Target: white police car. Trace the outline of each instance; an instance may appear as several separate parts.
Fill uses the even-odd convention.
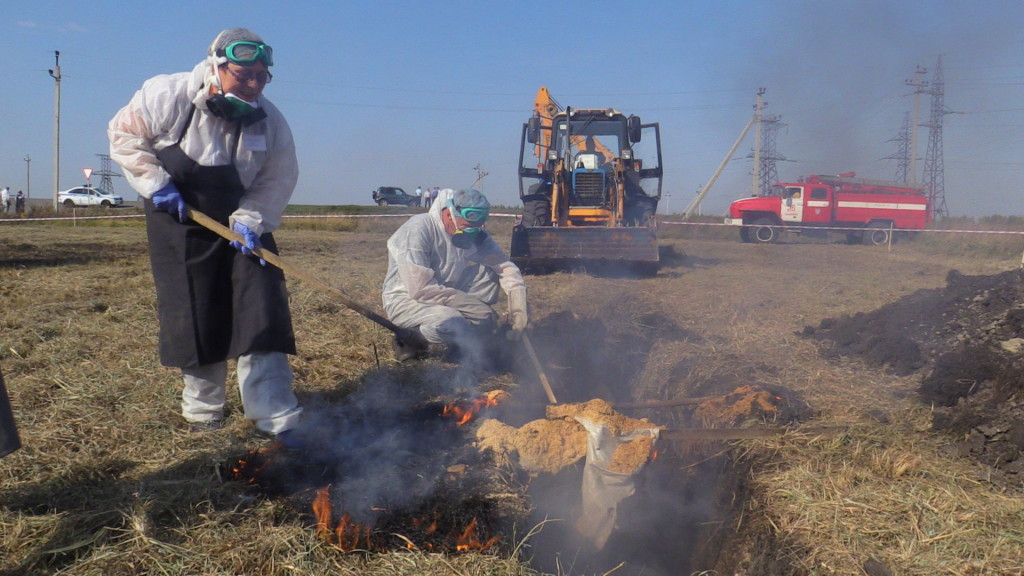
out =
[[[86,186],[81,186],[58,192],[58,203],[66,207],[78,207],[97,206],[108,208],[123,205],[124,201],[122,197],[104,190]]]

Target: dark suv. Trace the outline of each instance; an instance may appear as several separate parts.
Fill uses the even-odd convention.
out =
[[[372,199],[380,206],[385,207],[391,205],[403,205],[412,207],[420,205],[420,198],[408,194],[401,188],[383,186],[372,191]]]

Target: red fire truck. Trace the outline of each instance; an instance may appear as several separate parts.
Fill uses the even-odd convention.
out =
[[[813,175],[794,183],[777,183],[769,195],[740,199],[731,204],[725,223],[740,226],[740,237],[745,242],[765,243],[776,242],[783,231],[799,233],[816,229],[846,231],[848,243],[887,244],[890,240],[890,233],[902,230],[922,230],[932,219],[932,208],[923,189],[903,183],[856,178],[854,171],[835,176]]]

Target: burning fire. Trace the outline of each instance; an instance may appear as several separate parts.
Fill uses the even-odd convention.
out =
[[[457,540],[456,549],[461,552],[473,550],[483,551],[488,549],[499,541],[501,537],[495,536],[490,538],[485,543],[481,543],[477,536],[478,528],[477,519],[474,517],[470,523],[462,533]]]
[[[341,516],[336,527],[331,528],[333,516],[330,498],[330,485],[319,489],[311,505],[316,519],[316,534],[345,553],[360,551],[386,550],[386,546],[380,543],[375,544],[372,538],[373,532],[372,527],[359,524],[351,519],[350,515],[346,513]],[[463,552],[488,550],[500,541],[500,536],[494,536],[481,541],[481,529],[475,516],[466,528],[460,531],[456,530],[451,536],[456,551]],[[421,531],[423,536],[434,536],[438,534],[439,524],[436,514],[434,519],[419,518],[412,520],[412,526]],[[398,536],[404,541],[407,548],[413,550],[420,548],[411,540],[403,536]],[[432,542],[425,542],[422,547],[432,551],[437,548]]]
[[[507,399],[508,394],[500,390],[496,390],[488,392],[479,398],[466,401],[455,402],[445,406],[442,412],[442,417],[454,419],[457,426],[462,426],[469,422],[481,411],[495,406]]]
[[[342,515],[335,529],[331,531],[332,509],[329,493],[330,485],[319,489],[312,505],[317,521],[316,534],[343,552],[352,552],[358,550],[373,550],[373,545],[371,539],[372,527],[353,522],[350,515],[346,513]]]
[[[248,452],[246,456],[240,459],[230,467],[230,474],[232,479],[244,481],[250,485],[256,484],[258,478],[260,473],[270,460],[270,457],[279,450],[279,445],[275,443],[274,445],[262,448]]]

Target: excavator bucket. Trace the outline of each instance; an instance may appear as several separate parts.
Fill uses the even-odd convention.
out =
[[[512,229],[511,258],[517,265],[526,270],[534,270],[573,267],[618,266],[638,272],[648,274],[656,272],[659,264],[659,253],[655,228],[643,227],[564,227],[526,226],[519,224]]]

